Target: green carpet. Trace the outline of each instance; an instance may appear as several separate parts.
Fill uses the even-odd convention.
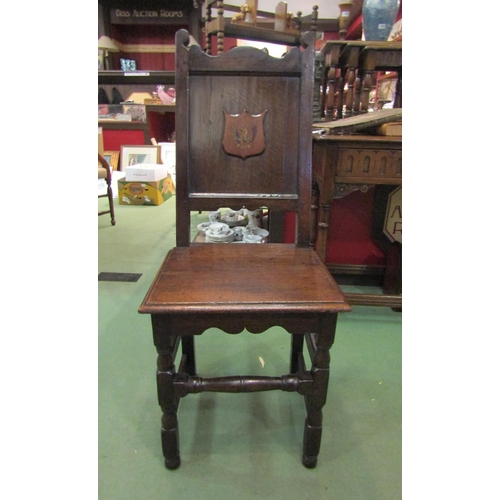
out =
[[[323,412],[323,438],[317,468],[310,470],[301,465],[302,434],[305,416],[304,400],[298,394],[277,392],[238,394],[204,393],[183,398],[179,407],[181,467],[173,472],[164,467],[160,441],[160,409],[157,403],[155,374],[156,354],[152,339],[150,316],[137,314],[137,310],[167,252],[175,243],[175,196],[159,206],[125,206],[116,204],[116,226],[111,226],[108,214],[98,217],[99,273],[141,273],[137,282],[99,281],[99,500],[287,499],[394,500],[402,498],[401,430],[402,412],[401,350],[402,315],[384,307],[355,306],[352,312],[339,316],[336,340],[332,348],[329,396]],[[289,335],[280,328],[274,328],[264,334],[254,335],[247,332],[229,337],[218,330],[210,330],[196,339],[197,369],[201,376],[221,376],[227,374],[281,375],[288,372]],[[192,227],[207,219],[206,214],[192,213]],[[346,287],[344,291],[363,291],[358,287]],[[99,207],[104,208],[107,200],[98,199]]]

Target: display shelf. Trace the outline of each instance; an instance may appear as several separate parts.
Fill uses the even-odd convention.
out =
[[[145,106],[146,110],[146,114],[153,112],[160,113],[175,113],[176,108],[175,104],[171,105],[158,104],[150,105],[146,104]]]
[[[126,72],[118,70],[106,70],[98,72],[98,85],[116,85],[123,84],[127,85],[144,84],[175,84],[175,71],[151,71],[143,70],[145,71]]]

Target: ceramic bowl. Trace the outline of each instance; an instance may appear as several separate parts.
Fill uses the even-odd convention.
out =
[[[243,241],[245,241],[247,243],[259,244],[264,243],[262,236],[253,234],[251,233],[249,233],[245,235]]]
[[[252,229],[250,230],[251,234],[257,235],[261,236],[265,243],[269,241],[269,233],[268,231],[264,229],[259,228],[257,229]]]

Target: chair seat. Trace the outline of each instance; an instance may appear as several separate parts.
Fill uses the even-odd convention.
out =
[[[151,314],[192,313],[219,313],[307,312],[339,312],[351,309],[327,268],[313,249],[280,244],[211,244],[207,243],[185,247],[176,247],[169,252],[138,312]]]

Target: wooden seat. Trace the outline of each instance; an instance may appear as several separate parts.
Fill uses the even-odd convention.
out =
[[[99,198],[103,197],[107,197],[109,202],[109,210],[98,211],[98,216],[110,214],[111,220],[111,224],[115,225],[114,203],[111,185],[112,177],[112,173],[111,168],[106,160],[98,153],[98,179],[105,179],[107,186],[107,192],[104,194],[98,195]]]
[[[303,35],[302,48],[295,47],[283,58],[273,58],[255,48],[239,47],[215,57],[207,55],[196,44],[188,48],[189,34],[182,29],[176,36],[176,167],[177,177],[176,216],[177,246],[169,251],[138,311],[151,315],[154,344],[158,352],[157,367],[158,398],[162,411],[161,438],[166,467],[173,470],[180,465],[179,423],[178,408],[180,399],[192,393],[207,391],[234,393],[276,390],[297,392],[304,397],[306,409],[302,462],[307,467],[315,467],[320,447],[322,427],[322,408],[326,401],[329,376],[329,350],[334,340],[338,313],[351,310],[341,291],[317,253],[309,245],[312,170],[311,165],[312,98],[313,94],[314,33]],[[287,374],[270,377],[237,374],[223,377],[201,377],[196,370],[194,338],[209,328],[217,328],[232,335],[246,331],[263,334],[273,326],[283,327],[291,338],[290,370]],[[296,244],[191,243],[190,238],[190,216],[200,210],[216,210],[222,207],[238,209],[244,206],[251,210],[266,206],[271,217],[286,212],[296,213]],[[304,338],[312,363],[306,365],[303,352]],[[180,343],[183,347],[180,360],[175,359]]]

